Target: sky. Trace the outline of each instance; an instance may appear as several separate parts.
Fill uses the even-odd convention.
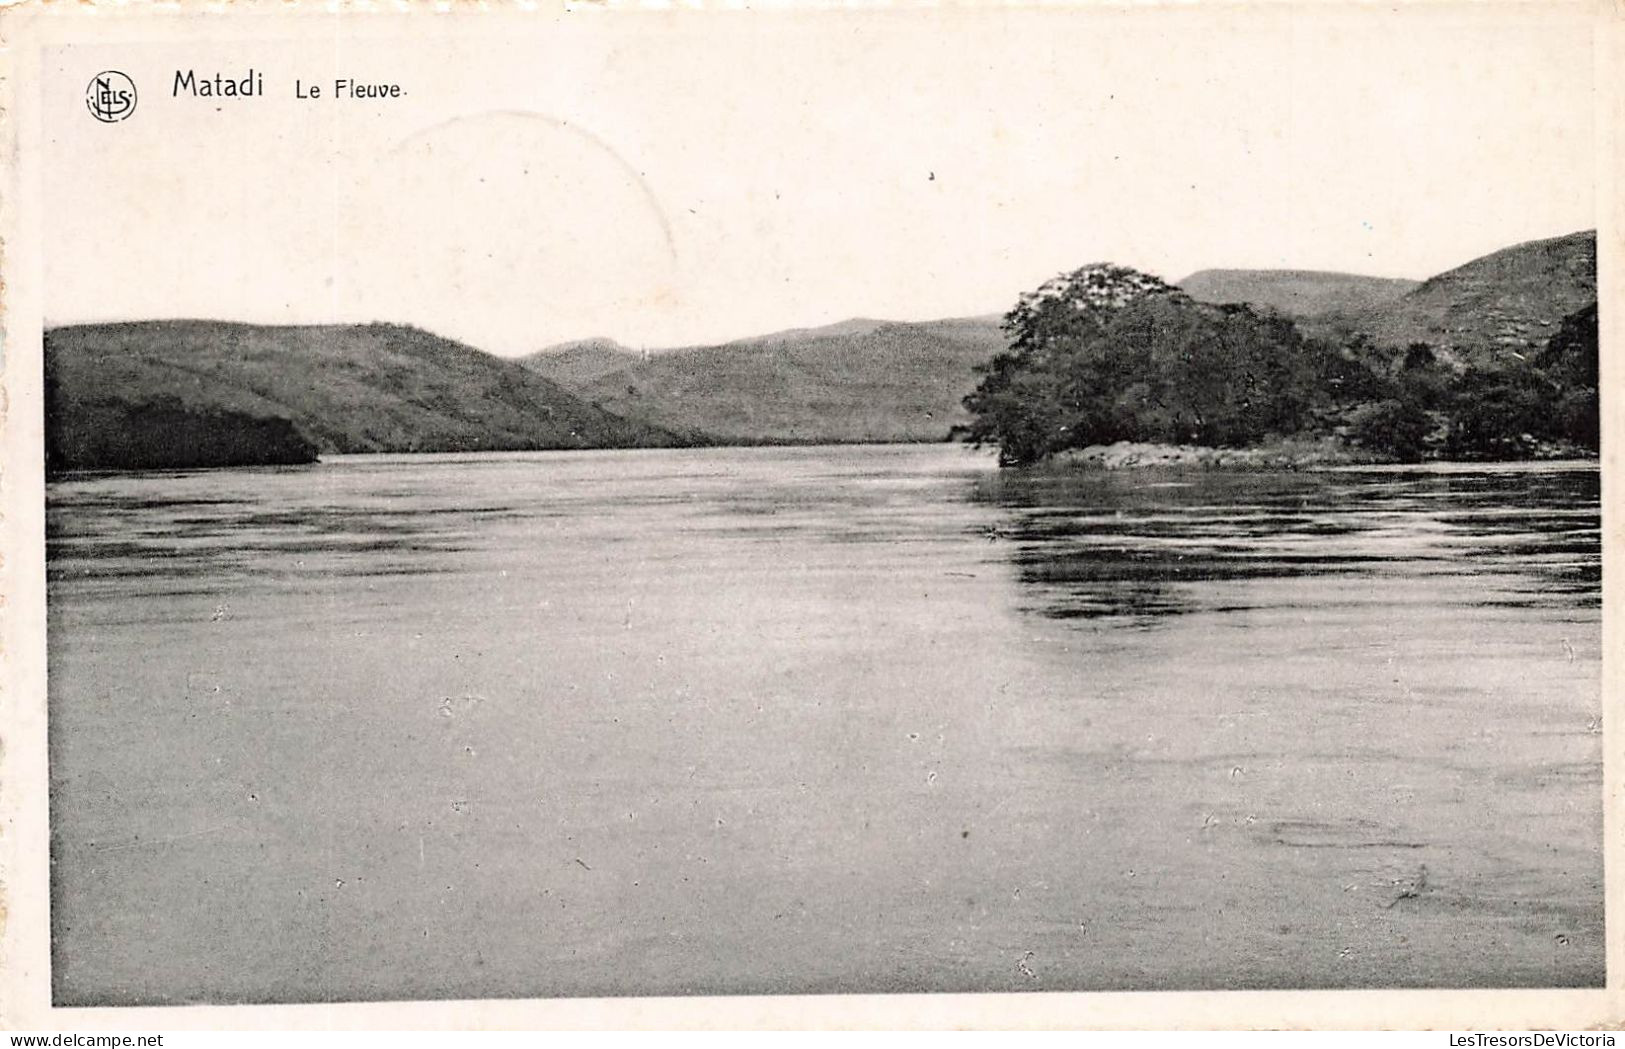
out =
[[[581,12],[520,18],[312,18],[274,25],[198,20],[169,40],[78,40],[50,50],[43,64],[43,282],[46,323],[187,316],[275,323],[386,321],[414,324],[506,356],[597,335],[648,348],[699,344],[859,316],[903,320],[1000,312],[1055,273],[1100,260],[1135,266],[1174,281],[1205,267],[1303,268],[1422,278],[1511,243],[1595,226],[1592,32],[1583,7],[1249,8],[1204,7],[927,9],[802,12]],[[126,121],[99,123],[85,109],[84,86],[102,69],[122,70],[139,86],[138,108]],[[174,97],[175,71],[240,78],[251,68],[263,78],[263,98]],[[401,84],[400,99],[332,99],[335,78]]]

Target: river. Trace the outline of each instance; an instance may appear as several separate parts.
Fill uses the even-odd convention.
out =
[[[78,477],[48,486],[48,535],[54,994],[60,1005],[642,994],[1601,985],[1603,973],[1599,478],[1595,464],[1280,472],[1010,472],[965,448],[944,445],[334,457],[313,467]]]

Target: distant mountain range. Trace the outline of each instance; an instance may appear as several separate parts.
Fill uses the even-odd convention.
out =
[[[798,329],[723,344],[638,354],[600,342],[571,344],[524,358],[521,363],[612,413],[641,419],[694,440],[752,443],[891,442],[941,440],[970,417],[960,402],[976,384],[975,369],[1004,347],[997,316],[926,322],[848,321],[822,328]]]
[[[1000,316],[912,322],[859,319],[705,346],[642,352],[603,338],[560,344],[518,360],[506,360],[420,330],[395,324],[267,327],[212,321],[151,321],[62,327],[46,332],[47,435],[54,469],[299,461],[321,452],[422,451],[668,446],[686,444],[938,441],[971,419],[961,401],[980,381],[976,369],[1006,347]],[[1584,232],[1509,247],[1422,282],[1308,271],[1204,270],[1180,282],[1183,292],[1206,303],[1238,302],[1292,316],[1310,334],[1365,343],[1374,360],[1398,360],[1412,342],[1428,342],[1442,361],[1457,367],[1532,356],[1570,315],[1596,301],[1596,234]]]
[[[525,357],[522,363],[602,408],[698,439],[702,436],[722,442],[939,441],[970,418],[960,402],[978,382],[974,369],[1005,347],[999,316],[981,316],[948,321],[896,322],[856,319],[820,328],[800,329],[712,346],[636,353],[605,340],[566,344]],[[1348,338],[1360,331],[1377,345],[1379,356],[1395,356],[1416,340],[1431,342],[1446,360],[1473,362],[1504,351],[1540,346],[1566,316],[1595,298],[1595,233],[1581,233],[1508,248],[1424,282],[1329,272],[1293,270],[1203,270],[1178,284],[1191,298],[1215,304],[1237,302],[1288,314],[1313,333]]]

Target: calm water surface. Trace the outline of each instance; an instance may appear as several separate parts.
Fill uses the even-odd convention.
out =
[[[920,446],[339,458],[308,468],[78,478],[49,486],[54,982],[59,1004],[621,994],[1597,984],[1603,980],[1598,474],[1593,466],[1312,473],[1011,473],[960,447]]]

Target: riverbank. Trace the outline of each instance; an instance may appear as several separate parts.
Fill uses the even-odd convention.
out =
[[[1063,451],[1046,460],[1044,465],[1051,468],[1112,470],[1146,468],[1225,469],[1313,469],[1340,466],[1392,463],[1392,458],[1354,448],[1336,440],[1310,441],[1289,440],[1248,448],[1229,448],[1135,442],[1120,442]]]
[[[1116,470],[1145,468],[1271,470],[1315,470],[1370,466],[1419,466],[1345,444],[1332,438],[1318,441],[1287,440],[1249,448],[1226,448],[1134,442],[1120,442],[1064,451],[1045,461],[1042,468]],[[1485,460],[1485,464],[1559,461],[1596,461],[1596,455],[1583,449],[1553,447],[1527,459]]]

